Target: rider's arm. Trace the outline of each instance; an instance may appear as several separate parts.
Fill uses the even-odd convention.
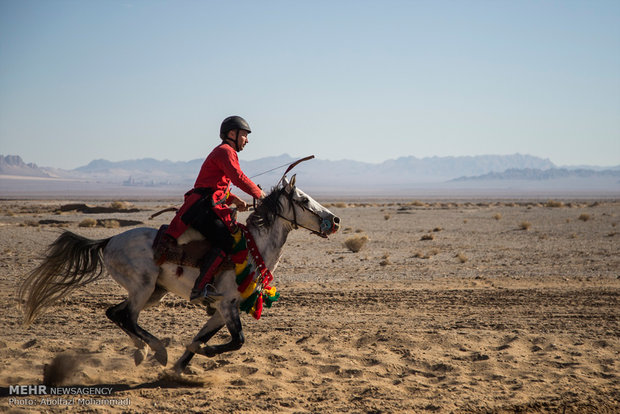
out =
[[[218,157],[219,166],[232,182],[235,185],[243,191],[255,198],[261,198],[264,194],[261,189],[244,174],[240,168],[237,154],[231,147],[229,151],[224,145],[220,147],[224,150],[221,157]]]

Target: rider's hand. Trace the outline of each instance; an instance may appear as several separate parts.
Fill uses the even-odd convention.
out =
[[[239,200],[235,202],[235,203],[239,212],[243,212],[248,210],[248,205],[243,200],[239,199]]]
[[[265,192],[261,189],[261,194],[260,199],[262,199],[266,197],[266,196]]]

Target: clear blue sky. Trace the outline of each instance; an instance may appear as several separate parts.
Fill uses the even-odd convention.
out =
[[[418,157],[525,153],[550,159],[558,165],[620,165],[620,1],[440,1],[226,1],[0,0],[0,154],[14,154],[45,167],[75,168],[99,157],[115,161],[148,157],[183,161],[203,157],[217,144],[219,123],[227,114],[242,114],[255,130],[240,157],[247,160],[284,153],[299,156],[313,154],[322,159],[350,159],[373,162],[410,155]]]

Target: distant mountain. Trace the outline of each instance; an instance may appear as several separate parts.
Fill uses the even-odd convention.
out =
[[[462,187],[497,185],[502,186],[512,186],[512,182],[530,183],[539,182],[541,186],[552,188],[556,183],[569,186],[575,181],[582,189],[597,185],[616,190],[620,176],[620,167],[590,169],[567,167],[559,168],[548,159],[520,154],[507,155],[492,155],[418,158],[411,156],[402,157],[379,163],[368,163],[350,160],[339,160],[335,161],[316,159],[300,164],[288,175],[297,174],[302,187],[313,191],[322,190],[337,194],[345,192],[352,193],[362,191],[374,194],[431,186]],[[94,160],[88,164],[72,170],[38,167],[34,164],[25,164],[19,156],[0,156],[0,174],[36,177],[52,177],[120,186],[189,188],[193,185],[204,159],[196,159],[185,162],[177,162],[148,158],[115,162],[102,159]],[[286,154],[249,161],[240,160],[241,167],[248,176],[267,190],[277,183],[284,171],[286,166],[297,159]]]
[[[468,177],[462,177],[452,180],[456,182],[461,181],[478,181],[501,180],[537,180],[535,181],[574,178],[584,179],[601,178],[615,178],[620,179],[620,170],[616,169],[597,170],[583,169],[552,168],[545,170],[528,168],[518,169],[513,168],[502,172],[492,172],[478,176]]]
[[[26,164],[20,156],[12,155],[0,155],[0,174],[30,177],[50,177],[50,175],[33,163]]]

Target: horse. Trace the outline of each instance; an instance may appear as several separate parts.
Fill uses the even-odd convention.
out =
[[[143,227],[130,230],[106,239],[92,240],[65,230],[51,245],[41,264],[28,275],[19,289],[19,295],[23,308],[25,324],[29,324],[45,309],[58,300],[100,278],[106,270],[116,282],[127,290],[128,296],[126,300],[105,310],[107,317],[129,335],[135,346],[134,361],[137,366],[147,357],[149,348],[153,351],[155,360],[165,367],[168,361],[167,349],[160,340],[137,324],[139,315],[144,308],[155,305],[169,292],[187,300],[199,272],[198,268],[184,265],[179,273],[179,265],[170,263],[157,264],[153,246],[158,229]],[[340,218],[295,186],[295,175],[289,181],[284,177],[269,194],[261,200],[247,219],[246,225],[267,268],[275,271],[288,235],[293,229],[304,228],[325,239],[340,228]],[[245,342],[240,316],[240,294],[233,269],[224,268],[215,278],[215,287],[223,295],[222,299],[213,304],[210,317],[174,365],[173,373],[181,375],[193,357],[197,354],[209,357],[240,349]],[[207,345],[208,341],[225,325],[230,334],[229,342],[218,345]],[[190,227],[181,237],[196,238],[192,234],[198,232]],[[249,255],[248,260],[256,260]]]

